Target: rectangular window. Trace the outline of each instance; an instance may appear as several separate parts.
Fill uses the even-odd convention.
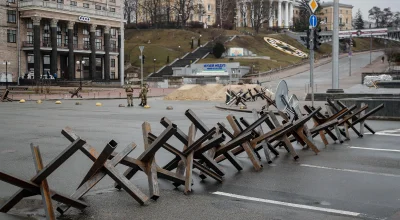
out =
[[[7,10],[7,22],[10,23],[16,23],[16,11],[14,10]]]
[[[83,25],[83,35],[89,35],[89,26],[85,25],[84,27]]]
[[[95,9],[97,10],[101,10],[101,5],[95,5]]]
[[[112,38],[116,38],[116,34],[117,32],[115,28],[111,28],[110,31],[110,33]]]
[[[27,43],[29,44],[33,44],[33,32],[27,32]]]
[[[10,43],[16,43],[16,30],[7,30],[7,42]]]
[[[115,59],[111,59],[111,67],[115,67]]]
[[[43,46],[46,47],[51,47],[50,34],[48,33],[43,33]]]
[[[8,3],[15,3],[15,0],[7,0]]]
[[[116,48],[116,41],[111,40],[110,43],[110,48],[115,50]]]
[[[65,35],[64,40],[64,46],[68,46],[69,42],[68,41],[69,37],[68,39],[68,35]]]
[[[89,38],[85,37],[84,39],[83,37],[83,41],[84,45],[83,44],[84,48],[82,49],[90,49],[90,43]]]
[[[33,21],[29,19],[30,20],[26,20],[26,25],[27,29],[33,29]]]
[[[102,36],[102,30],[100,29],[96,29],[95,34],[95,36],[100,37]]]
[[[209,16],[208,14],[207,21],[210,22],[211,18],[210,14]]]
[[[78,44],[78,40],[77,36],[74,36],[73,39],[73,44],[75,48]]]
[[[75,1],[70,1],[70,5],[73,6],[77,6],[77,2]]]
[[[57,46],[60,46],[58,47],[62,46],[62,35],[57,35]]]
[[[43,27],[44,30],[44,33],[49,33],[50,27],[49,23],[45,23],[44,25],[44,29]]]
[[[111,12],[115,12],[115,8],[112,8],[111,6],[110,11]]]
[[[116,1],[114,0],[110,0],[110,3],[116,3]]]
[[[102,50],[102,40],[101,39],[97,39],[95,40],[96,50]]]
[[[27,59],[28,63],[34,63],[34,55],[32,54],[28,54],[28,55]]]
[[[89,8],[89,4],[87,3],[83,3],[83,7],[85,8]]]
[[[111,72],[110,79],[115,79],[115,72]]]
[[[44,55],[43,58],[43,64],[46,65],[46,64],[49,65],[50,63],[50,55]]]

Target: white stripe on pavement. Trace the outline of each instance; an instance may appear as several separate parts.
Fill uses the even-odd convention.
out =
[[[356,170],[348,169],[332,168],[330,167],[318,166],[306,164],[300,164],[300,166],[314,168],[324,169],[340,171],[351,172],[355,173],[370,174],[383,176],[394,177],[400,177],[400,175],[384,173],[371,172],[367,171]]]
[[[272,204],[290,207],[304,209],[318,211],[330,213],[338,214],[357,217],[361,215],[361,213],[347,211],[332,209],[313,206],[304,205],[292,203],[283,202],[279,201],[264,199],[252,197],[245,196],[234,194],[222,192],[217,191],[212,194],[230,197],[240,199],[259,202]]]
[[[348,148],[355,149],[359,149],[366,150],[377,151],[392,152],[400,152],[400,150],[388,149],[375,148],[371,148],[357,147],[352,146]]]

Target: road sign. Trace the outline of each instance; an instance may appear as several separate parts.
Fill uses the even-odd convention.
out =
[[[144,46],[139,46],[139,48],[141,52],[142,53],[144,49]]]
[[[318,7],[318,4],[316,0],[310,0],[308,4],[313,14],[315,12]]]
[[[317,26],[318,21],[316,16],[315,15],[311,15],[309,19],[310,26],[315,27]]]

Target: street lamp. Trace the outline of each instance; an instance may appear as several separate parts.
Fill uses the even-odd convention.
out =
[[[4,60],[3,65],[6,65],[6,89],[8,89],[8,71],[7,73],[8,69],[8,65],[11,64],[9,61],[5,61]]]
[[[153,73],[155,73],[155,65],[156,59],[154,57],[153,64],[154,69]]]
[[[85,61],[76,61],[76,64],[79,65],[80,69],[80,88],[82,88],[82,70],[83,72],[82,65],[86,64],[85,63]]]
[[[202,35],[200,33],[198,41],[198,47],[200,47],[201,42],[200,38],[201,40]]]
[[[181,14],[178,15],[181,17],[182,23],[182,30],[183,28],[183,15]]]
[[[194,37],[192,37],[191,40],[191,49],[193,49],[194,45]]]
[[[181,46],[178,46],[179,50],[179,56],[182,56],[181,55]],[[180,58],[181,57],[179,57],[179,58]]]

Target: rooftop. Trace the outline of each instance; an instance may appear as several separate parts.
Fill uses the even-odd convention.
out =
[[[323,7],[333,7],[333,3],[334,4],[332,1],[327,2],[323,1],[324,2],[320,3],[320,6]],[[352,5],[339,3],[339,7],[349,8],[353,8],[354,6]]]

